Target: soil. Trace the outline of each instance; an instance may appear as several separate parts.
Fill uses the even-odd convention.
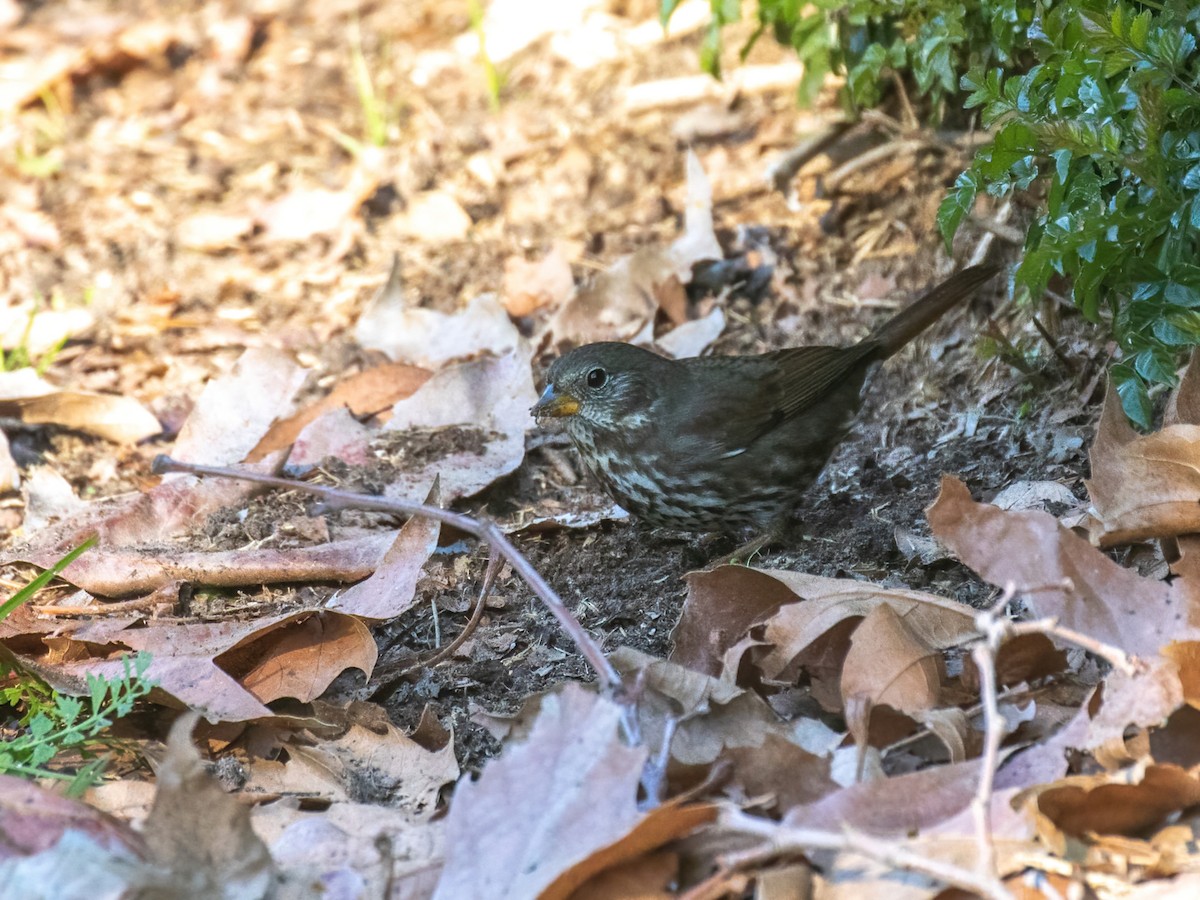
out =
[[[474,64],[442,71],[418,92],[403,81],[422,49],[440,49],[469,25],[455,3],[311,4],[273,15],[237,77],[221,77],[219,110],[195,98],[204,60],[182,53],[175,62],[85,79],[66,128],[64,175],[44,185],[42,207],[64,236],[57,260],[29,262],[31,277],[75,297],[106,276],[105,327],[62,351],[51,372],[61,381],[138,396],[168,422],[179,422],[207,379],[253,342],[284,346],[317,369],[325,383],[361,361],[344,340],[398,248],[409,294],[432,308],[453,309],[483,291],[498,291],[508,256],[538,257],[557,239],[582,244],[577,279],[636,247],[672,240],[681,230],[684,148],[691,143],[713,180],[718,234],[739,278],[720,296],[729,324],[713,351],[738,354],[807,343],[845,343],[861,337],[891,311],[855,300],[885,295],[901,303],[950,269],[934,220],[938,202],[968,157],[952,143],[888,158],[821,190],[835,159],[818,157],[796,177],[791,199],[767,188],[762,171],[818,117],[836,114],[832,93],[815,112],[797,111],[789,88],[629,112],[619,97],[630,84],[696,73],[699,31],[581,70],[551,55],[545,38],[509,62],[500,112],[491,112]],[[1018,480],[1056,480],[1083,500],[1084,445],[1098,413],[1097,374],[1105,362],[1096,333],[1065,307],[1016,308],[999,283],[885,365],[870,384],[858,423],[812,489],[791,533],[752,564],[924,589],[977,606],[990,589],[930,545],[924,515],[943,473],[955,474],[984,500]],[[421,603],[398,620],[377,627],[381,662],[370,684],[351,689],[383,702],[397,725],[413,728],[428,705],[454,733],[463,767],[476,767],[499,746],[471,717],[475,711],[512,712],[528,695],[591,673],[553,619],[511,572],[502,572],[479,628],[455,658],[434,668],[407,668],[462,629],[486,563],[487,553],[450,535],[420,584]],[[385,158],[391,174],[365,203],[365,227],[342,248],[328,235],[294,246],[252,238],[241,249],[214,256],[183,251],[172,238],[174,218],[252,190],[258,179],[327,173],[331,186],[349,167],[345,153],[311,126],[317,120],[352,136],[362,131],[343,44],[349,17],[361,17],[364,51],[387,97],[404,97]],[[626,645],[664,657],[686,592],[685,573],[734,548],[734,540],[672,533],[621,520],[584,529],[519,532],[516,543],[607,650]],[[122,454],[104,443],[42,430],[12,436],[21,464],[52,464],[82,493],[116,493],[145,483],[147,459],[170,445],[161,440]],[[515,511],[605,505],[584,477],[572,485],[551,452],[582,473],[572,449],[533,445],[522,468],[461,507],[512,518]],[[213,517],[197,529],[185,549],[241,546],[286,532],[294,543],[319,539],[303,527],[309,504],[289,494]],[[330,463],[325,476],[372,493],[386,486],[389,468],[479,446],[487,436],[471,428],[395,438],[386,459],[368,471]],[[435,187],[453,189],[473,221],[471,239],[446,247],[398,235],[395,224],[414,194]],[[188,117],[139,154],[98,145],[132,111],[182,109]],[[272,593],[268,602],[317,604],[337,589],[330,585]],[[469,175],[481,154],[503,159],[503,179],[490,186]],[[986,233],[968,222],[956,242],[955,257],[965,260]],[[747,63],[786,62],[787,54],[763,38]],[[197,153],[208,133],[225,136],[223,157]],[[1052,349],[1030,323],[1036,312],[1055,337]],[[137,2],[103,3],[115,14],[138,15]],[[991,256],[1010,262],[1015,251],[997,240]],[[743,31],[726,36],[735,55]]]

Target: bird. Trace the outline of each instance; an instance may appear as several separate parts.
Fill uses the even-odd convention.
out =
[[[643,348],[620,342],[596,342],[572,349],[549,365],[546,387],[531,412],[538,420],[561,419],[587,470],[616,503],[637,518],[655,526],[690,532],[753,533],[753,537],[730,555],[730,561],[747,559],[777,538],[857,416],[869,374],[883,362],[998,273],[998,266],[976,265],[957,272],[852,346],[802,346],[753,355],[668,359]]]

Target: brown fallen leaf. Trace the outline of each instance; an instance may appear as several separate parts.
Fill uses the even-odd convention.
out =
[[[525,434],[534,424],[529,411],[536,399],[527,346],[499,357],[487,357],[450,366],[438,372],[411,396],[396,403],[383,432],[401,438],[415,430],[448,429],[441,433],[451,437],[450,425],[456,434],[439,448],[437,430],[430,436],[428,445],[416,444],[414,465],[402,471],[386,491],[387,496],[423,500],[437,476],[445,503],[474,494],[517,468],[525,456]]]
[[[556,244],[542,259],[530,263],[520,256],[509,257],[505,262],[502,296],[505,309],[513,317],[527,316],[544,307],[556,308],[568,298],[574,289],[574,282],[569,262],[560,245]]]
[[[472,219],[450,192],[443,190],[431,190],[418,193],[410,197],[406,209],[396,222],[395,226],[399,234],[428,244],[442,244],[458,242],[466,239],[473,224]]]
[[[1061,526],[1051,515],[1038,511],[1011,512],[973,501],[963,483],[946,475],[938,497],[926,513],[934,533],[964,563],[998,588],[1012,582],[1019,591],[1034,589],[1027,601],[1038,615],[1055,617],[1060,624],[1137,656],[1152,657],[1170,640],[1186,638],[1192,632],[1181,597],[1166,584],[1146,579],[1112,561],[1086,541]],[[1070,588],[1060,586],[1069,578]]]
[[[246,458],[250,463],[259,460],[269,453],[284,449],[292,444],[306,427],[326,413],[344,408],[357,417],[369,416],[388,409],[396,402],[411,395],[429,379],[432,373],[425,369],[398,363],[386,363],[355,374],[339,382],[326,396],[288,417],[276,421]]]
[[[938,707],[945,673],[941,655],[910,629],[890,605],[883,602],[870,611],[854,631],[841,673],[840,686],[847,723],[857,745],[862,749],[868,745],[868,729],[872,710],[877,706],[886,705],[914,717]]]
[[[73,693],[87,693],[84,677],[90,674],[115,679],[123,673],[122,655],[127,651],[147,651],[153,656],[145,677],[156,681],[158,691],[202,713],[211,721],[235,722],[271,718],[275,715],[265,704],[285,696],[308,700],[319,695],[347,668],[356,668],[369,677],[379,651],[368,629],[360,621],[339,613],[300,611],[245,622],[179,623],[153,620],[145,626],[139,617],[60,624],[55,635],[38,634],[39,650],[26,649],[26,655],[46,676],[69,679],[80,686]]]
[[[715,676],[723,672],[722,662],[726,652],[736,645],[751,625],[786,603],[797,602],[800,598],[784,583],[765,571],[742,566],[722,566],[713,570],[689,573],[686,577],[688,592],[679,621],[671,635],[673,644],[670,660],[696,671]]]
[[[437,547],[441,524],[433,520],[414,516],[405,523],[375,570],[367,579],[340,592],[326,604],[326,608],[370,620],[379,621],[396,618],[416,603],[416,588],[424,566]],[[441,505],[437,482],[424,501],[433,506]]]
[[[939,650],[958,645],[976,634],[973,611],[957,602],[917,591],[892,589],[851,579],[835,579],[784,571],[765,572],[791,590],[805,602],[786,604],[766,620],[763,641],[771,648],[755,661],[768,680],[791,679],[790,672],[797,657],[820,637],[841,623],[866,616],[881,604],[889,605],[912,633],[932,648]]]
[[[381,351],[394,361],[436,370],[452,360],[473,357],[483,353],[502,355],[514,350],[523,340],[495,295],[485,294],[475,297],[461,310],[449,313],[413,306],[406,300],[398,253],[393,258],[388,280],[367,306],[355,326],[355,337],[361,347]]]
[[[227,794],[207,771],[191,741],[191,733],[200,715],[191,711],[179,717],[173,725],[167,743],[167,752],[157,770],[157,789],[154,804],[146,820],[143,831],[151,860],[166,872],[168,883],[180,895],[198,897],[266,897],[278,878],[267,847],[251,828],[249,809]]]
[[[115,395],[59,389],[40,378],[32,368],[26,368],[8,372],[0,372],[0,416],[13,417],[29,425],[51,424],[97,436],[118,443],[133,443],[161,432],[162,428],[156,417],[134,399]]]
[[[315,581],[354,582],[367,577],[375,571],[397,536],[395,531],[366,533],[357,537],[313,546],[282,549],[261,548],[211,552],[124,548],[94,547],[62,571],[60,578],[101,597],[116,598],[143,595],[174,582],[230,587]],[[15,551],[11,557],[47,568],[64,555],[57,546],[45,549]],[[219,509],[218,497],[239,500],[236,493],[206,496]],[[138,504],[137,513],[152,511],[155,503]],[[154,499],[163,499],[160,491]]]
[[[1095,515],[1088,523],[1092,540],[1105,547],[1145,540],[1200,532],[1200,418],[1195,417],[1200,411],[1200,367],[1194,354],[1171,405],[1171,416],[1160,431],[1146,435],[1136,433],[1125,416],[1111,381],[1090,455],[1092,476],[1086,483]]]
[[[794,807],[784,818],[785,824],[826,829],[830,823],[875,834],[906,834],[932,827],[948,819],[967,807],[974,795],[980,773],[980,760],[931,767],[914,773],[852,785],[815,802]]]
[[[1126,773],[1074,777],[1040,791],[1037,798],[1037,807],[1042,816],[1067,835],[1078,838],[1091,834],[1111,834],[1135,836],[1164,823],[1169,816],[1200,803],[1200,781],[1191,773],[1173,765],[1149,765],[1141,774],[1140,780],[1130,783]]]
[[[20,857],[34,855],[54,848],[69,830],[86,835],[107,851],[136,858],[145,853],[145,846],[139,836],[117,819],[86,804],[40,787],[30,780],[9,775],[0,775],[0,864]]]
[[[687,195],[684,233],[669,247],[645,247],[616,261],[587,284],[580,286],[572,297],[562,305],[546,327],[555,344],[578,344],[602,340],[628,340],[638,334],[654,317],[659,308],[670,309],[677,324],[686,320],[684,286],[691,281],[693,265],[704,260],[720,259],[723,255],[713,229],[711,186],[697,158],[689,151],[687,159]]]
[[[468,897],[519,897],[564,898],[595,874],[651,851],[709,821],[715,814],[710,808],[663,805],[646,814],[638,810],[637,793],[647,749],[625,746],[618,733],[620,710],[610,701],[576,685],[566,685],[561,692],[546,697],[526,740],[487,765],[478,780],[460,782],[446,822],[446,866],[433,897],[447,900]]]

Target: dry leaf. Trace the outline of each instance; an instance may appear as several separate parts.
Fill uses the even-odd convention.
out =
[[[0,416],[14,417],[29,425],[52,424],[94,435],[118,443],[133,443],[161,432],[162,428],[156,417],[134,399],[108,394],[58,389],[40,378],[32,368],[26,368],[8,372],[0,372]]]
[[[649,852],[713,818],[713,810],[664,805],[647,814],[638,810],[637,790],[647,750],[625,746],[618,733],[619,709],[611,702],[575,685],[567,685],[560,693],[546,697],[526,741],[491,762],[477,781],[460,783],[446,823],[447,861],[435,898],[485,897],[521,897],[564,898],[597,873]]]
[[[413,467],[404,470],[386,492],[387,496],[420,500],[426,496],[436,476],[440,478],[444,502],[472,495],[518,467],[524,457],[526,431],[534,425],[529,411],[536,399],[527,347],[496,358],[485,358],[455,365],[438,372],[411,396],[397,403],[383,432],[404,432],[416,429],[444,429],[427,435],[426,443],[417,443]]]
[[[406,210],[395,223],[399,234],[430,244],[443,244],[465,240],[470,232],[472,220],[453,195],[443,190],[433,190],[416,194],[409,199]]]
[[[488,353],[499,355],[511,351],[521,343],[520,335],[493,294],[483,294],[473,299],[461,310],[450,314],[409,305],[405,297],[399,256],[395,254],[387,282],[367,306],[355,327],[355,338],[362,347],[381,351],[394,361],[435,369],[450,361]]]
[[[1188,419],[1166,426],[1150,435],[1137,435],[1126,418],[1111,380],[1091,454],[1092,477],[1086,483],[1096,517],[1090,524],[1092,540],[1104,547],[1150,539],[1200,532],[1200,420]],[[1200,408],[1200,371],[1195,354],[1173,402],[1174,415],[1191,415]]]
[[[1034,589],[1027,601],[1039,615],[1056,617],[1060,624],[1138,656],[1152,656],[1168,641],[1188,635],[1186,610],[1168,585],[1142,578],[1135,572],[1125,569],[1061,525],[1049,514],[1038,511],[1008,512],[973,501],[963,483],[946,476],[936,501],[927,512],[934,534],[982,578],[1000,587],[1013,582],[1019,591]],[[1071,588],[1058,587],[1068,578]]]
[[[152,861],[168,873],[169,885],[181,896],[221,898],[255,898],[268,896],[277,878],[268,850],[250,826],[250,809],[228,795],[207,772],[190,738],[199,714],[186,712],[173,724],[167,744],[167,753],[157,770],[157,794],[143,831]]]
[[[505,261],[504,284],[502,294],[504,307],[512,317],[527,316],[544,307],[556,308],[568,298],[574,289],[574,282],[570,265],[560,246],[556,244],[541,260],[530,262],[519,256],[512,256]]]
[[[326,608],[371,620],[393,619],[412,607],[416,601],[416,588],[426,562],[437,548],[441,524],[431,519],[414,516],[405,523],[373,574],[363,581],[339,593],[326,604]],[[428,505],[441,505],[436,483],[425,501]]]

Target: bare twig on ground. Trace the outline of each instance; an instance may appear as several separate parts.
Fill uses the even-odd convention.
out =
[[[601,688],[613,695],[621,705],[623,712],[622,720],[627,740],[637,744],[638,729],[635,705],[620,675],[592,636],[586,631],[543,577],[494,522],[477,519],[456,512],[411,501],[371,496],[283,478],[223,467],[206,466],[176,461],[161,454],[153,462],[152,471],[157,474],[175,472],[206,476],[232,478],[290,490],[303,491],[320,497],[331,506],[377,510],[403,516],[421,516],[458,529],[485,542],[506,561],[553,615],[597,674]]]
[[[401,676],[418,667],[431,667],[450,657],[470,636],[476,629],[482,617],[487,598],[499,572],[501,558],[493,546],[480,590],[477,597],[469,620],[459,635],[447,646],[436,651],[432,656],[401,672]]]
[[[853,123],[848,121],[840,121],[826,124],[819,130],[771,162],[764,174],[766,181],[777,191],[787,197],[791,197],[790,183],[803,166],[835,143],[852,127]]]
[[[975,893],[990,900],[1012,900],[1012,895],[997,877],[974,872],[952,864],[929,858],[910,849],[900,842],[871,836],[858,831],[835,832],[809,828],[791,827],[736,811],[726,816],[723,823],[739,833],[763,838],[764,844],[751,850],[727,856],[722,862],[722,869],[714,876],[683,895],[684,900],[691,900],[722,895],[710,893],[711,883],[727,881],[735,873],[759,867],[778,857],[816,850],[827,850],[858,854],[896,868],[922,874],[948,885]]]

